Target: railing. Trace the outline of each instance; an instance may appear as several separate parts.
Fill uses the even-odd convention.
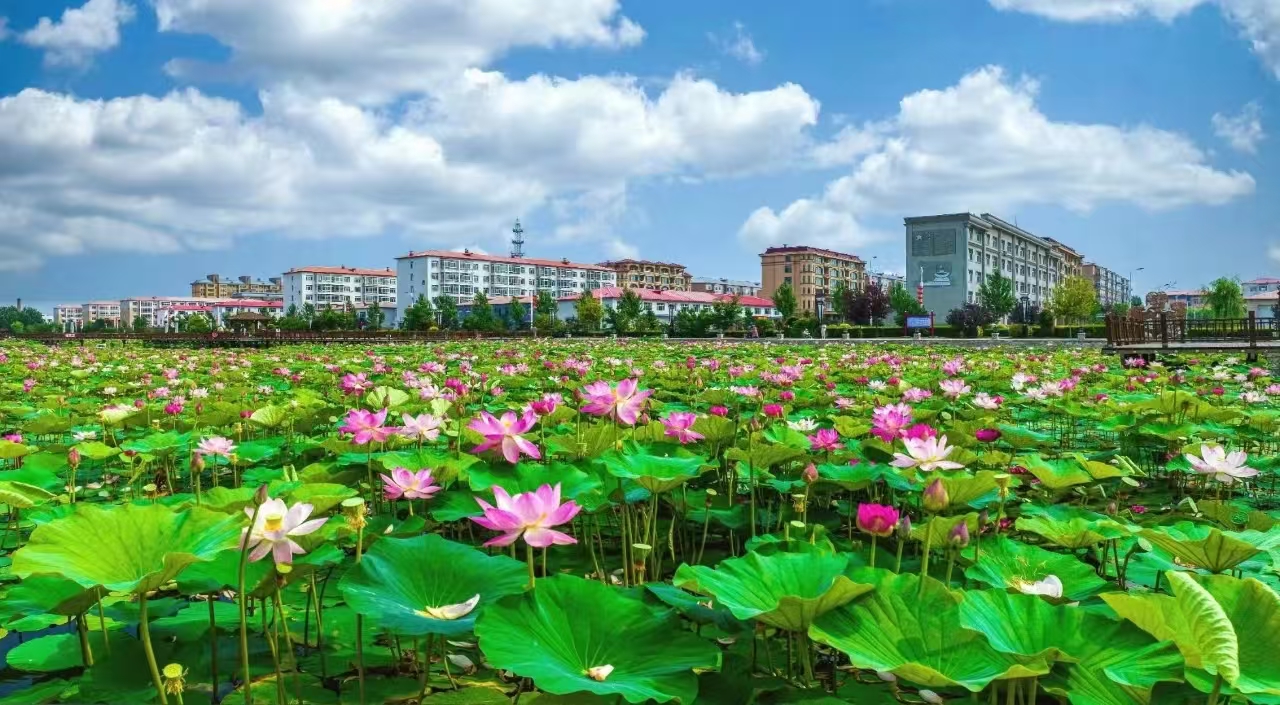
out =
[[[1176,317],[1166,311],[1155,315],[1136,320],[1125,316],[1108,315],[1106,319],[1106,331],[1109,344],[1117,347],[1142,344],[1159,344],[1167,348],[1170,344],[1220,343],[1243,343],[1252,348],[1261,343],[1280,341],[1280,320],[1274,317],[1260,318],[1252,311],[1245,318],[1219,319],[1186,318]]]

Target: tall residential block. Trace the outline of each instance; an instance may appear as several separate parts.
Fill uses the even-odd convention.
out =
[[[397,273],[390,269],[375,269],[340,266],[305,266],[291,269],[283,274],[284,296],[284,308],[286,312],[293,306],[300,310],[310,303],[317,309],[331,308],[338,309],[348,307],[364,309],[376,302],[385,313],[385,324],[389,326],[395,324],[397,299]]]
[[[441,296],[452,296],[460,303],[471,301],[478,290],[490,297],[532,296],[543,290],[550,291],[555,297],[576,296],[583,291],[618,285],[615,270],[598,265],[571,262],[567,259],[552,260],[523,257],[506,257],[463,251],[430,250],[410,253],[397,258],[398,297],[405,307],[413,304],[421,294],[432,301]]]
[[[819,302],[824,300],[826,309],[830,310],[830,296],[841,284],[850,289],[861,289],[866,283],[866,266],[864,261],[855,255],[809,246],[784,246],[770,247],[761,255],[761,278],[762,286],[759,295],[772,300],[777,289],[785,283],[790,284],[795,294],[798,312],[817,314]]]
[[[266,281],[255,280],[250,276],[241,276],[236,278],[226,277],[216,274],[208,274],[205,279],[192,282],[190,296],[200,298],[215,298],[219,299],[264,294],[283,294],[283,283],[281,278],[273,277]]]
[[[685,265],[645,260],[624,259],[603,262],[599,265],[613,270],[617,276],[618,287],[664,291],[687,291],[691,289],[692,277],[687,273]]]

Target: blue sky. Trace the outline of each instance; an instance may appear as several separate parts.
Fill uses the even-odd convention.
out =
[[[1267,0],[817,0],[800,3],[648,0],[272,0],[9,0],[0,11],[0,295],[40,303],[181,293],[203,274],[271,276],[303,264],[385,266],[409,249],[468,247],[503,252],[512,219],[524,220],[530,254],[590,261],[629,255],[683,262],[695,275],[758,279],[758,252],[768,244],[805,243],[854,252],[883,269],[902,269],[902,217],[960,210],[988,211],[1066,243],[1119,272],[1143,266],[1135,288],[1195,287],[1221,274],[1249,277],[1280,273],[1280,166],[1271,129],[1280,110],[1280,4]]]

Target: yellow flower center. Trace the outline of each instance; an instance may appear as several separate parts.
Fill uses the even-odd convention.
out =
[[[280,531],[283,527],[284,516],[279,514],[271,514],[266,517],[264,523],[264,531]]]

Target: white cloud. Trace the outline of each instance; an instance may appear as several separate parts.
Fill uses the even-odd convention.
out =
[[[1189,13],[1201,5],[1216,5],[1239,29],[1245,40],[1249,42],[1254,52],[1275,75],[1280,79],[1280,3],[1275,0],[988,0],[995,9],[1034,14],[1058,21],[1079,22],[1101,22],[1130,20],[1148,16],[1167,22]]]
[[[1216,135],[1225,141],[1235,150],[1250,154],[1256,153],[1258,146],[1266,137],[1261,121],[1261,108],[1255,101],[1246,105],[1238,115],[1214,114],[1211,121]]]
[[[732,35],[723,37],[711,32],[708,37],[714,45],[718,47],[721,52],[751,66],[759,65],[765,59],[765,53],[757,48],[752,37],[742,22],[734,22]]]
[[[451,80],[467,68],[484,67],[510,49],[520,47],[582,46],[616,48],[639,44],[645,31],[620,13],[619,0],[322,0],[218,0],[154,0],[161,31],[210,34],[232,50],[228,66],[211,66],[185,60],[170,62],[169,71],[177,76],[230,75],[268,85],[288,83],[300,90],[368,102],[387,100],[402,94],[428,92],[440,79]]]
[[[1280,245],[1274,245],[1269,249],[1269,254],[1270,258],[1278,264],[1280,264]]]
[[[30,253],[6,267],[32,267],[45,258],[110,249],[157,251],[224,246],[235,238],[267,233],[298,237],[347,237],[406,236],[403,246],[478,244],[477,239],[502,247],[512,217],[549,206],[557,239],[596,242],[611,252],[627,251],[613,230],[625,208],[627,187],[636,179],[676,176],[696,178],[748,172],[792,162],[809,149],[808,128],[817,121],[818,104],[796,85],[745,94],[727,93],[708,81],[682,74],[652,97],[630,77],[560,79],[538,76],[516,82],[496,73],[472,70],[425,99],[391,112],[283,86],[261,92],[262,115],[250,115],[237,102],[209,97],[191,88],[159,98],[143,96],[94,101],[32,89],[0,99],[0,247]]]
[[[134,20],[135,12],[133,6],[122,0],[88,0],[82,7],[65,9],[59,21],[54,21],[47,17],[40,18],[36,26],[22,33],[20,39],[24,44],[45,50],[45,65],[78,67],[88,64],[96,54],[112,49],[120,43],[120,26]],[[0,36],[3,36],[3,23],[0,23]]]
[[[752,246],[798,240],[807,232],[854,243],[867,234],[858,223],[870,217],[965,210],[1004,212],[1022,204],[1054,204],[1083,211],[1107,202],[1126,202],[1154,209],[1193,204],[1221,204],[1252,192],[1256,183],[1247,173],[1218,171],[1208,164],[1204,153],[1183,136],[1146,126],[1128,127],[1051,121],[1035,104],[1038,85],[1031,80],[1010,81],[1001,68],[988,67],[965,76],[957,85],[944,90],[925,90],[903,98],[898,115],[875,128],[880,143],[872,150],[861,144],[851,173],[829,184],[820,198],[799,200],[779,213],[765,207],[750,215],[739,236]]]
[[[8,27],[8,18],[4,16],[0,16],[0,41],[7,39],[10,34]]]

